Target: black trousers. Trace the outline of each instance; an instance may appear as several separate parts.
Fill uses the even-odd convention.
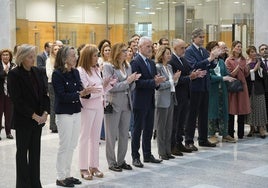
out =
[[[187,126],[185,128],[185,143],[188,144],[193,144],[194,142],[194,137],[197,119],[198,117],[198,141],[201,142],[205,142],[207,141],[208,131],[208,107],[209,93],[206,91],[192,91],[191,93],[190,104],[190,108],[189,113]]]
[[[42,127],[41,125],[34,125],[33,127],[29,128],[27,128],[23,126],[19,128],[16,128],[16,145],[17,149],[16,158],[16,173],[17,177],[16,184],[16,188],[41,188],[40,175],[40,150]]]
[[[237,134],[238,138],[243,138],[244,134],[244,121],[245,115],[238,115],[237,123],[238,127],[238,129]],[[234,115],[229,114],[228,130],[228,134],[233,137],[234,137]]]
[[[175,147],[177,143],[182,143],[183,141],[183,137],[184,131],[187,121],[189,109],[189,99],[187,98],[182,99],[184,100],[178,99],[178,105],[176,106],[174,106],[173,121],[172,133],[171,142],[171,149]]]
[[[142,134],[142,143],[143,157],[145,158],[149,158],[151,154],[151,140],[153,132],[154,111],[154,108],[151,108],[147,109],[134,109],[134,123],[132,137],[131,143],[132,157],[134,159],[140,158],[139,150],[140,146],[140,140]]]

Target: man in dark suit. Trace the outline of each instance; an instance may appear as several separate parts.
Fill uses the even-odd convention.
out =
[[[181,75],[175,88],[176,92],[176,96],[178,104],[174,106],[173,127],[172,134],[171,147],[173,155],[182,156],[184,151],[189,153],[193,151],[182,144],[183,140],[183,135],[185,126],[187,122],[188,113],[189,109],[190,95],[190,86],[191,80],[195,79],[198,77],[202,77],[206,74],[206,70],[199,70],[193,71],[186,59],[183,57],[185,53],[186,44],[183,40],[179,39],[173,39],[173,53],[171,59],[169,63],[172,67],[174,74],[177,70],[181,70]]]
[[[199,69],[207,71],[206,75],[202,78],[198,78],[192,81],[191,86],[191,90],[190,107],[187,125],[185,129],[185,141],[186,147],[194,151],[199,150],[195,146],[193,141],[195,132],[197,117],[198,119],[198,138],[199,146],[210,147],[215,147],[217,144],[210,143],[207,138],[208,132],[208,110],[209,90],[210,80],[209,73],[209,69],[216,67],[216,60],[214,63],[214,59],[221,53],[219,49],[214,50],[209,54],[206,49],[202,47],[203,43],[204,43],[205,35],[203,30],[199,28],[193,30],[192,35],[192,39],[193,43],[187,48],[185,53],[185,57],[190,64],[191,68],[196,70]]]
[[[44,45],[44,51],[41,53],[37,55],[37,67],[39,67],[43,74],[44,80],[46,84],[46,88],[48,88],[46,71],[46,61],[49,56],[51,47],[51,43],[50,42],[46,42]]]
[[[134,91],[133,107],[134,115],[134,124],[131,144],[132,148],[133,165],[137,167],[144,167],[140,160],[139,147],[140,149],[140,138],[142,133],[142,148],[143,152],[144,162],[160,163],[162,160],[155,159],[151,152],[151,140],[153,131],[154,111],[154,102],[155,104],[154,95],[154,90],[159,88],[159,84],[166,80],[164,77],[157,75],[155,63],[149,59],[152,53],[152,41],[147,37],[141,37],[138,45],[139,49],[139,53],[134,59],[131,63],[132,71],[141,74],[140,79],[136,81],[136,87]]]
[[[44,51],[41,53],[37,55],[37,67],[40,67],[45,69],[46,65],[46,60],[49,56],[50,50],[51,47],[50,42],[46,42],[44,45]]]

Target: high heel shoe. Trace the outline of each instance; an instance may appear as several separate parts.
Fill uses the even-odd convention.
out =
[[[250,130],[247,136],[248,137],[252,137],[254,135],[255,127],[254,126],[250,126]]]
[[[86,180],[92,180],[93,178],[92,173],[90,171],[86,170],[80,170],[81,178],[85,179]]]
[[[100,171],[99,172],[98,168],[89,168],[90,173],[94,176],[99,178],[103,178],[104,174]]]

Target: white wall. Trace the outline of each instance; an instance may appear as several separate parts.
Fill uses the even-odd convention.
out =
[[[0,49],[7,48],[9,48],[13,50],[14,45],[15,47],[16,35],[16,30],[15,19],[16,21],[15,14],[15,0],[0,0],[0,16],[1,20],[0,35]]]
[[[266,19],[267,17],[268,1],[266,0],[255,0],[254,17],[254,26],[255,28],[254,39],[256,47],[258,48],[259,45],[264,43],[267,44],[268,44],[268,23]]]

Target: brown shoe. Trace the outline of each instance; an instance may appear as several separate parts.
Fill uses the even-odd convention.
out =
[[[265,130],[263,126],[259,127],[259,129],[260,137],[264,139],[266,136]]]
[[[102,172],[97,169],[99,168],[89,168],[89,170],[93,176],[100,178],[104,178],[102,177],[104,176]]]
[[[198,151],[198,148],[193,144],[185,144],[185,148],[189,149],[193,151]]]
[[[85,179],[86,180],[92,180],[93,178],[93,177],[90,171],[86,170],[80,170],[81,178]]]
[[[183,156],[183,153],[181,151],[180,152],[176,146],[172,149],[171,153],[176,156]]]

